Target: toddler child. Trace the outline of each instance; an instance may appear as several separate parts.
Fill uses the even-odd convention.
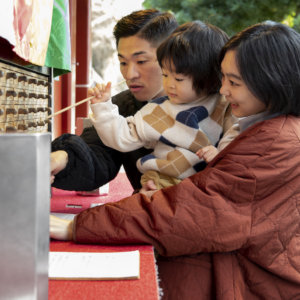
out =
[[[90,118],[102,141],[108,146],[124,152],[135,150],[143,146],[154,149],[152,153],[141,158],[137,162],[138,168],[143,175],[141,181],[142,185],[149,180],[153,180],[158,189],[179,183],[183,179],[205,168],[206,164],[205,160],[200,160],[196,153],[198,149],[212,144],[220,151],[239,133],[232,127],[236,121],[224,97],[218,93],[221,83],[219,69],[219,52],[228,39],[227,35],[221,30],[215,26],[198,21],[185,23],[177,28],[157,49],[157,58],[162,70],[163,85],[166,96],[151,101],[141,109],[133,116],[125,118],[119,115],[117,106],[110,101],[111,93],[111,84],[99,84],[94,88],[89,90],[89,96],[96,96],[91,101],[92,114]],[[120,64],[127,64],[125,58],[120,57]],[[147,59],[139,63],[148,64]],[[138,78],[134,81],[138,84]]]

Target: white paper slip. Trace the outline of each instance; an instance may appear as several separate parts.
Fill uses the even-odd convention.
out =
[[[55,213],[51,212],[51,215],[53,215],[57,217],[59,217],[63,219],[69,220],[73,220],[76,215],[77,214],[65,213]]]
[[[86,252],[49,252],[49,278],[51,279],[88,280],[105,280],[128,279],[137,279],[140,275],[140,254],[138,250],[134,251],[102,253]]]

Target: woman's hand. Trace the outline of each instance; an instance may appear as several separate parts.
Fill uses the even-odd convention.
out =
[[[96,98],[91,99],[91,103],[93,104],[97,103],[104,102],[108,101],[111,97],[111,82],[109,82],[105,85],[106,84],[95,84],[97,85],[93,88],[88,89],[88,97],[94,96]]]
[[[139,192],[145,195],[149,198],[151,198],[152,195],[158,190],[153,180],[150,180],[146,182],[142,187]]]
[[[71,220],[67,220],[57,217],[53,215],[50,215],[50,237],[54,239],[61,240],[72,240],[73,236],[73,221]]]

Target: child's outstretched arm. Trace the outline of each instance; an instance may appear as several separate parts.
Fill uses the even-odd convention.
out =
[[[204,160],[207,163],[209,163],[219,152],[217,148],[211,145],[204,147],[200,149],[196,152],[196,154],[199,158]]]
[[[91,103],[94,104],[108,101],[111,97],[111,82],[106,83],[108,84],[95,84],[97,85],[93,88],[88,89],[88,95],[89,97],[94,96],[96,96],[95,97],[91,99]]]
[[[145,137],[139,134],[140,130],[139,128],[143,126],[143,121],[140,121],[140,115],[138,110],[137,115],[125,117],[119,114],[118,106],[112,102],[111,95],[111,84],[110,82],[106,84],[98,84],[93,88],[88,91],[89,96],[95,98],[91,98],[91,113],[89,117],[93,124],[100,138],[105,145],[116,150],[123,152],[133,151],[142,147],[145,145]]]

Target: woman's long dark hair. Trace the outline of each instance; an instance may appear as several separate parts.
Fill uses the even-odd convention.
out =
[[[236,62],[241,76],[247,86],[256,97],[263,102],[271,113],[277,113],[290,114],[300,116],[300,34],[291,28],[283,24],[270,21],[257,24],[249,27],[232,37],[226,44],[222,50],[220,56],[220,62],[222,61],[227,51],[233,50],[236,51]]]

